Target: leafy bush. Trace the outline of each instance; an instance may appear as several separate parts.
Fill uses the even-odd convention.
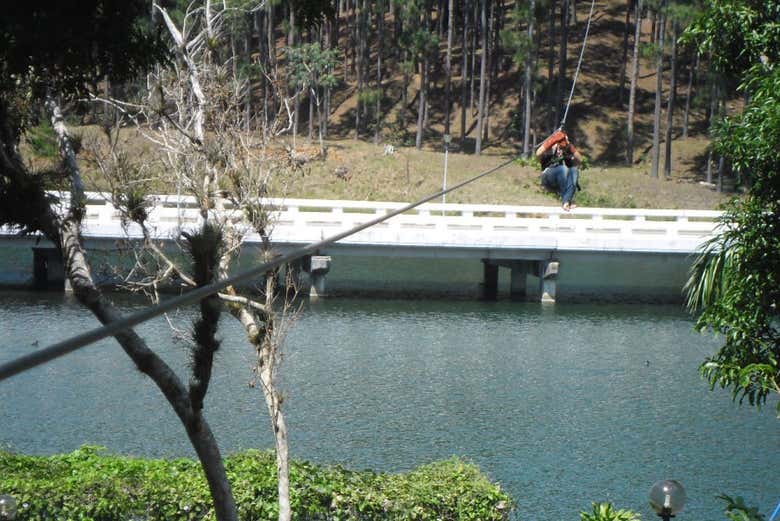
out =
[[[42,457],[0,452],[0,491],[13,495],[19,503],[18,520],[72,519],[102,521],[135,519],[175,521],[215,519],[208,488],[199,463],[188,459],[166,460],[141,459],[111,455],[96,447],[84,447],[70,454]],[[350,471],[338,466],[326,467],[304,462],[294,462],[291,467],[291,502],[296,520],[354,520],[387,519],[403,521],[452,520],[506,520],[513,505],[511,498],[483,475],[475,465],[454,458],[420,467],[405,474],[387,474]],[[271,452],[249,451],[226,458],[226,466],[241,519],[245,521],[275,519],[277,515],[275,458]]]
[[[725,494],[718,497],[726,502],[725,512],[727,519],[735,521],[764,521],[764,516],[754,507],[748,507],[744,502],[742,497],[733,498]]]
[[[640,515],[630,510],[615,510],[611,503],[594,503],[592,505],[592,513],[581,512],[580,517],[581,521],[640,521]]]

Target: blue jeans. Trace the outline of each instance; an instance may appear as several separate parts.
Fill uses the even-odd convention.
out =
[[[557,192],[561,196],[563,204],[570,203],[576,192],[579,174],[576,166],[568,167],[564,164],[548,168],[543,171],[541,179],[542,184],[546,189]]]

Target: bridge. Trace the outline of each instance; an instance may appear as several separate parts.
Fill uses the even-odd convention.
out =
[[[310,273],[313,294],[324,294],[324,281],[333,256],[368,256],[440,259],[472,259],[484,263],[483,298],[494,297],[499,266],[511,269],[512,293],[522,297],[525,293],[526,277],[530,275],[539,278],[539,297],[543,300],[555,300],[555,286],[561,257],[573,252],[597,254],[645,254],[690,255],[714,234],[720,213],[715,211],[594,208],[579,208],[567,213],[558,207],[427,203],[334,243],[304,263],[304,269]],[[405,203],[293,199],[268,199],[273,223],[272,238],[275,247],[283,252],[324,239],[402,207]],[[89,193],[83,232],[87,246],[98,245],[104,248],[121,239],[138,239],[142,235],[136,225],[123,226],[119,212],[112,206],[106,194]],[[202,220],[193,197],[155,196],[156,205],[150,211],[148,224],[157,239],[171,241],[179,235],[179,230],[197,227]],[[9,229],[0,229],[0,244],[23,241],[31,242],[40,238],[15,236]],[[244,238],[247,245],[260,244],[260,237],[250,230]],[[228,205],[227,210],[240,223],[241,213]]]

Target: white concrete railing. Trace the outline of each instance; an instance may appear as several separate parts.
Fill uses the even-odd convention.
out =
[[[567,213],[558,207],[427,203],[340,241],[340,246],[433,248],[439,250],[458,249],[549,250],[668,252],[691,253],[714,233],[720,213],[716,211],[579,208]],[[272,239],[279,244],[303,244],[318,241],[401,207],[404,203],[293,199],[265,201],[273,209],[274,225]],[[150,213],[148,222],[158,238],[170,238],[177,234],[178,227],[195,227],[201,220],[193,197],[155,196],[157,203]],[[83,230],[86,237],[125,237],[119,214],[102,193],[90,193]],[[259,242],[259,237],[251,233],[245,237],[248,242]],[[130,236],[139,236],[138,231],[130,227]],[[240,220],[241,214],[236,210],[235,220]]]

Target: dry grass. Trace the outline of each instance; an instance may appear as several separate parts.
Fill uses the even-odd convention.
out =
[[[397,147],[393,155],[384,155],[384,145],[346,139],[327,141],[327,160],[310,162],[287,188],[286,197],[407,202],[418,199],[441,190],[443,181],[444,153],[429,149],[417,150],[412,147]],[[705,156],[706,140],[698,138],[675,141],[675,167],[669,180],[650,178],[648,163],[640,162],[634,168],[610,166],[591,160],[590,165],[581,175],[582,192],[577,195],[580,206],[661,208],[715,209],[733,194],[721,194],[702,184],[701,163]],[[514,163],[499,171],[448,195],[446,202],[523,205],[557,205],[557,198],[539,188],[539,168]],[[448,186],[452,186],[507,161],[516,152],[508,148],[491,147],[480,156],[451,152],[448,161]],[[134,130],[123,131],[122,141],[130,155],[149,164],[154,163],[154,149]],[[84,152],[82,165],[92,189],[105,189],[106,185],[91,165],[88,152]],[[76,129],[87,145],[101,138],[96,127],[81,127]],[[52,160],[29,155],[30,147],[23,147],[34,166],[43,167]],[[299,149],[315,149],[299,138]],[[336,174],[337,169],[346,171],[346,176]]]
[[[394,155],[385,156],[383,147],[351,140],[329,142],[328,160],[311,164],[307,172],[293,186],[289,196],[307,198],[401,201],[415,200],[442,189],[444,153],[427,150],[419,151],[413,148],[398,148]],[[642,162],[633,168],[621,167],[603,167],[593,163],[581,176],[582,192],[577,196],[580,205],[621,207],[713,209],[730,197],[699,184],[699,176],[687,168],[692,161],[681,159],[675,163],[680,165],[669,180],[650,178],[649,167]],[[516,163],[448,195],[447,202],[526,205],[557,205],[557,198],[542,191],[538,182],[539,172],[537,168]],[[509,150],[493,149],[482,155],[450,153],[448,161],[448,186],[454,185],[507,160],[513,152]],[[339,167],[348,169],[348,179],[344,180],[335,173]],[[706,143],[691,142],[687,145],[693,150],[702,150]]]

